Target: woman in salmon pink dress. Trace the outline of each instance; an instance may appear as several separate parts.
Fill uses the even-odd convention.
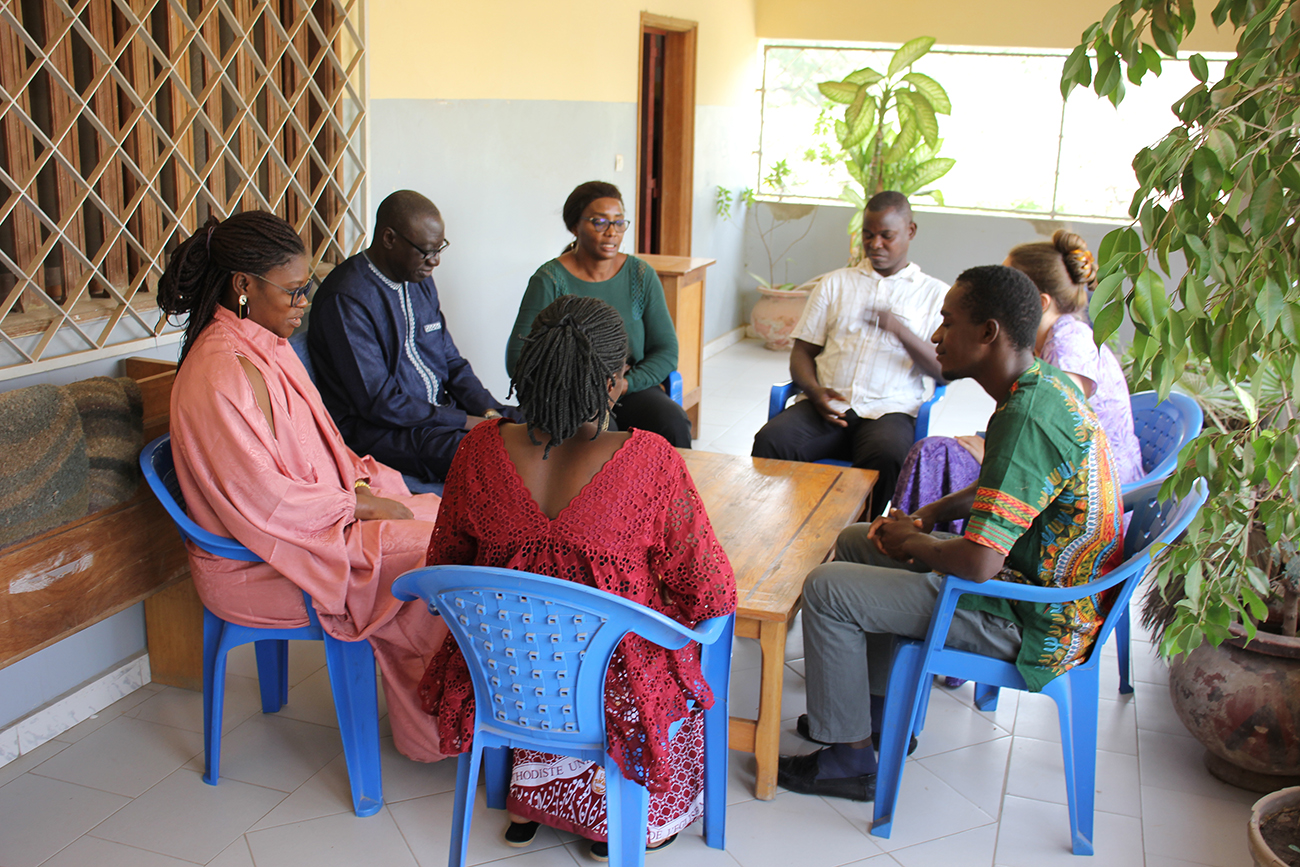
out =
[[[293,628],[308,625],[303,590],[310,596],[324,630],[342,641],[370,641],[382,674],[395,747],[409,758],[428,762],[442,758],[435,723],[419,708],[415,687],[447,629],[419,603],[397,601],[389,589],[395,577],[421,564],[440,501],[435,495],[411,496],[399,472],[349,450],[287,338],[301,325],[312,285],[310,263],[302,240],[285,220],[264,211],[247,211],[208,224],[178,246],[158,284],[159,305],[167,314],[187,317],[180,363],[171,396],[171,445],[178,480],[190,516],[205,530],[237,540],[262,559],[253,563],[217,557],[187,543],[194,584],[205,607],[226,621],[252,627]]]

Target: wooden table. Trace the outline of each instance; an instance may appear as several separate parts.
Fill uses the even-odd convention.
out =
[[[876,471],[682,450],[683,457],[703,500],[714,529],[735,570],[738,596],[736,636],[759,640],[762,660],[758,720],[731,717],[729,737],[731,748],[754,753],[757,761],[756,798],[770,800],[775,796],[785,649],[788,625],[798,611],[806,574],[831,554],[838,532],[861,515],[877,475]]]

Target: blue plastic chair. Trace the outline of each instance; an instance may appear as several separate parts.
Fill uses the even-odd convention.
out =
[[[910,734],[923,725],[930,686],[934,676],[951,676],[978,682],[983,699],[996,703],[998,688],[1028,689],[1015,664],[945,646],[954,611],[962,593],[1051,604],[1075,600],[1114,588],[1110,607],[1087,660],[1049,682],[1043,691],[1057,703],[1066,778],[1073,851],[1076,855],[1092,855],[1100,650],[1128,606],[1130,597],[1159,549],[1173,542],[1186,529],[1207,498],[1207,483],[1199,479],[1187,497],[1174,508],[1145,497],[1136,505],[1125,541],[1125,563],[1097,581],[1073,588],[1046,588],[995,580],[979,583],[947,575],[925,641],[897,638],[885,702],[872,835],[887,838],[891,835]]]
[[[324,633],[310,597],[303,592],[309,625],[286,629],[248,627],[225,621],[204,607],[203,674],[205,766],[204,781],[213,786],[219,783],[220,756],[227,652],[233,648],[254,641],[263,713],[277,713],[288,700],[288,640],[323,640],[356,816],[374,816],[383,806],[379,740],[376,674],[373,651],[368,641],[344,642]],[[167,434],[151,442],[141,453],[140,462],[145,479],[170,516],[182,537],[213,555],[239,561],[261,562],[261,558],[234,540],[211,533],[198,526],[186,513]]]
[[[1180,393],[1170,393],[1166,401],[1159,401],[1156,391],[1133,393],[1131,400],[1134,428],[1141,448],[1144,476],[1121,487],[1127,504],[1155,497],[1163,483],[1176,469],[1178,455],[1183,448],[1200,434],[1203,423],[1203,411],[1193,399]],[[1131,616],[1126,607],[1115,629],[1121,695],[1132,693],[1130,652]]]
[[[393,584],[393,594],[401,600],[424,599],[433,614],[441,614],[465,656],[474,687],[476,716],[471,750],[459,756],[449,867],[462,867],[466,862],[474,797],[481,762],[486,764],[487,806],[504,810],[511,772],[506,748],[521,747],[584,759],[605,767],[609,856],[611,865],[643,865],[649,792],[626,777],[607,752],[604,687],[609,660],[623,637],[632,632],[671,650],[693,641],[701,642],[703,672],[715,696],[714,706],[705,712],[704,826],[707,846],[721,850],[725,845],[728,716],[727,706],[734,614],[702,621],[694,631],[653,610],[610,593],[560,579],[500,568],[464,566],[436,566],[410,571]]]
[[[916,420],[914,442],[918,441],[928,436],[931,414],[934,408],[946,393],[947,386],[936,383],[933,393],[920,407]],[[785,409],[790,400],[802,391],[792,380],[773,384],[770,392],[768,417],[769,421]],[[816,463],[836,466],[851,466],[851,462],[838,459],[828,458],[817,461]]]

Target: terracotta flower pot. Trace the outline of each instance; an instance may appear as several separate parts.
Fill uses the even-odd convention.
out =
[[[751,311],[751,323],[754,330],[764,341],[765,348],[775,351],[789,351],[793,344],[791,335],[800,317],[809,294],[807,290],[784,290],[770,289],[759,286],[760,299]]]
[[[1285,867],[1296,862],[1297,858],[1293,853],[1290,861],[1283,859],[1265,839],[1261,827],[1271,817],[1283,812],[1300,811],[1300,787],[1291,787],[1274,792],[1255,802],[1247,828],[1248,844],[1252,858],[1256,867]]]
[[[1242,629],[1233,625],[1233,638],[1216,647],[1204,644],[1170,664],[1170,691],[1175,709],[1188,730],[1207,748],[1205,762],[1211,773],[1230,784],[1256,791],[1268,792],[1300,782],[1300,639],[1260,632],[1247,645]]]

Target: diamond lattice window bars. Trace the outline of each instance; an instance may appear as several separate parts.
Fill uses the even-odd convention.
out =
[[[154,291],[169,252],[213,214],[219,217],[258,207],[282,215],[301,232],[319,271],[359,250],[364,240],[366,108],[363,81],[362,0],[0,0],[0,378],[8,378],[98,355],[118,354],[174,337],[177,327],[159,316]]]

